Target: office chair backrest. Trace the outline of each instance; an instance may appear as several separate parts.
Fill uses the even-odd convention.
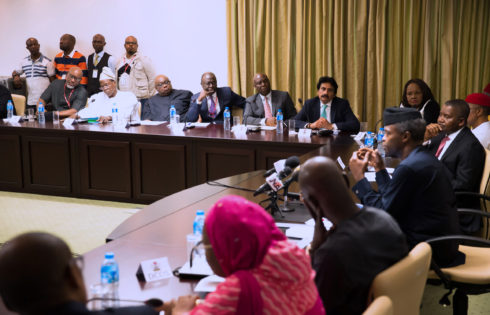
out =
[[[390,298],[386,296],[380,296],[375,299],[363,313],[363,315],[393,315],[393,304]]]
[[[406,257],[377,275],[373,281],[370,292],[370,297],[375,298],[385,295],[391,299],[393,304],[394,314],[401,315],[415,315],[419,314],[422,297],[429,269],[431,258],[431,248],[427,243],[423,242],[413,248]]]
[[[12,94],[12,98],[14,105],[16,113],[16,115],[20,116],[24,116],[26,105],[26,97],[22,95],[14,94]]]
[[[480,194],[489,195],[490,193],[490,185],[489,181],[490,175],[490,150],[485,148],[486,157],[485,162],[484,168],[480,185]]]

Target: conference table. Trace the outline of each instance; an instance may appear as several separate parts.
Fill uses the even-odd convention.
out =
[[[135,126],[115,130],[111,124],[104,125],[98,124],[54,125],[50,122],[43,124],[27,121],[15,124],[0,122],[0,155],[2,159],[0,166],[0,190],[24,192],[149,204],[164,197],[207,181],[271,167],[276,160],[295,155],[300,156],[317,149],[329,156],[339,155],[355,148],[355,141],[343,135],[334,137],[305,137],[289,136],[287,130],[282,135],[272,131],[263,131],[237,135],[229,131],[224,131],[222,125],[210,125],[205,128],[198,127],[184,131],[181,125],[177,128],[169,128],[168,124]]]
[[[0,152],[5,158],[0,168],[0,189],[28,192],[41,192],[59,195],[128,201],[149,202],[158,199],[119,225],[107,238],[106,244],[84,254],[84,277],[87,288],[100,282],[100,266],[107,251],[113,251],[120,268],[119,298],[123,299],[142,300],[156,297],[165,301],[194,292],[196,280],[182,280],[176,277],[154,282],[142,282],[137,279],[136,272],[141,261],[167,256],[170,267],[174,269],[188,261],[186,235],[192,233],[192,224],[197,210],[208,210],[219,198],[231,194],[239,195],[256,202],[263,200],[265,195],[253,196],[252,192],[239,189],[245,188],[253,191],[264,183],[263,170],[271,167],[276,160],[294,155],[299,155],[301,162],[318,155],[340,158],[346,163],[358,145],[349,134],[322,137],[315,135],[305,139],[288,133],[278,134],[274,131],[264,131],[238,135],[223,131],[223,126],[215,125],[187,130],[174,130],[166,125],[152,126],[137,126],[122,130],[113,130],[112,126],[80,124],[67,128],[46,123],[43,127],[34,122],[25,122],[18,125],[0,124]],[[227,186],[209,185],[208,181],[218,182]],[[297,185],[292,184],[291,191],[298,191]]]

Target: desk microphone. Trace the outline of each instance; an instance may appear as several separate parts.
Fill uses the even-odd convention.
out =
[[[271,184],[269,184],[269,182],[265,181],[267,182],[263,184],[254,192],[253,196],[256,196],[272,189]],[[277,178],[279,181],[288,176],[291,174],[292,170],[289,166],[286,166],[282,171],[281,170],[277,176]]]
[[[139,303],[144,304],[150,307],[155,308],[161,307],[164,303],[161,299],[156,298],[152,298],[144,301],[138,300],[130,300],[126,299],[110,298],[98,297],[94,297],[88,300],[87,299],[87,304],[93,301],[111,301],[120,302]]]
[[[287,195],[288,193],[287,191],[289,187],[293,182],[297,182],[299,178],[300,171],[301,165],[298,165],[294,170],[292,174],[284,183],[284,187],[283,187],[286,193]]]
[[[292,169],[293,169],[299,165],[300,163],[299,158],[296,156],[291,156],[286,159],[284,166],[284,168],[289,167]],[[266,177],[267,177],[276,172],[275,168],[273,167],[265,172],[263,176]]]

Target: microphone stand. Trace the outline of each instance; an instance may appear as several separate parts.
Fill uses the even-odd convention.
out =
[[[280,207],[279,208],[280,211],[285,212],[291,212],[295,210],[295,209],[290,207],[288,201],[288,196],[289,184],[288,186],[284,188],[283,196],[284,202],[282,206]]]
[[[261,204],[265,202],[270,201],[270,204],[264,209],[266,210],[270,210],[270,213],[273,217],[278,211],[282,219],[283,218],[285,217],[282,211],[279,207],[277,203],[278,198],[278,194],[277,192],[272,190],[268,194],[269,198],[266,199],[259,202],[259,204]]]

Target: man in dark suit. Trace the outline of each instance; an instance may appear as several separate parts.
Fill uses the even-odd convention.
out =
[[[360,123],[350,107],[349,102],[345,99],[340,98],[336,96],[338,85],[332,77],[325,76],[320,78],[317,84],[317,92],[318,96],[307,100],[299,113],[295,117],[297,127],[304,128],[318,129],[323,128],[333,130],[337,130],[354,132],[358,132],[360,128]]]
[[[456,99],[448,101],[442,106],[437,125],[434,128],[439,127],[440,133],[431,139],[427,149],[438,158],[446,167],[454,191],[459,191],[478,192],[485,161],[485,151],[478,140],[466,125],[469,112],[469,105],[463,100]],[[461,229],[468,234],[477,231],[480,227],[480,216],[460,216]],[[479,201],[471,199],[458,197],[458,207],[479,209]],[[433,128],[430,124],[427,129]]]
[[[276,117],[278,109],[282,111],[284,121],[294,117],[297,113],[293,103],[288,93],[283,91],[271,90],[270,81],[266,74],[259,73],[254,76],[254,86],[258,93],[247,98],[244,113],[244,124],[276,126]]]
[[[88,77],[87,92],[89,97],[95,94],[100,92],[100,76],[102,72],[104,67],[108,67],[114,72],[116,71],[115,66],[115,58],[103,50],[106,44],[104,35],[99,34],[93,35],[92,45],[94,49],[94,53],[88,56],[87,61]]]
[[[87,299],[85,286],[82,273],[83,263],[83,256],[73,257],[67,244],[59,238],[51,234],[38,232],[23,234],[13,238],[4,244],[0,250],[0,295],[8,310],[22,314],[91,314],[95,315],[118,314],[157,315],[159,310],[169,310],[170,305],[166,305],[156,309],[146,306],[117,308],[100,311],[89,311],[86,306]]]
[[[173,89],[171,82],[167,76],[163,75],[158,75],[155,79],[155,88],[158,93],[150,98],[146,105],[141,118],[142,120],[163,121],[170,121],[169,112],[171,105],[175,106],[177,115],[180,115],[180,120],[183,121],[187,112],[192,94],[190,91]]]
[[[200,115],[202,122],[210,122],[223,123],[223,113],[226,107],[229,107],[231,112],[232,107],[244,108],[245,104],[245,98],[235,93],[228,87],[224,87],[218,88],[216,76],[212,72],[207,72],[202,75],[201,82],[202,89],[200,93],[197,93],[192,96],[190,106],[186,116],[187,122],[193,122],[198,121]]]
[[[422,147],[426,124],[419,111],[414,108],[388,108],[384,110],[385,135],[383,139],[383,146],[387,156],[398,158],[402,160],[395,170],[391,178],[387,171],[383,160],[377,150],[365,148],[355,152],[349,162],[349,166],[353,177],[356,182],[352,189],[364,206],[370,206],[385,210],[397,221],[407,238],[410,248],[421,242],[434,237],[459,234],[458,215],[456,211],[456,199],[446,173],[444,165]],[[464,263],[464,255],[458,251],[458,244],[454,242],[446,242],[432,246],[434,259],[441,266],[453,266]],[[364,175],[368,164],[375,168],[378,191],[374,191]]]

